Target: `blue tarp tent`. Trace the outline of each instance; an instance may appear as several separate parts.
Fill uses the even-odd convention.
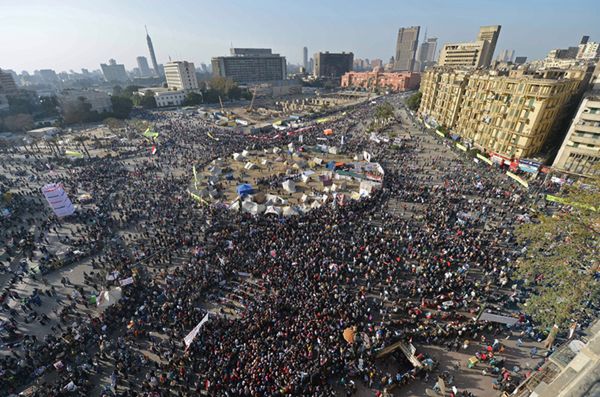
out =
[[[254,192],[252,186],[248,184],[241,184],[237,186],[237,194],[241,196],[253,194]]]
[[[327,163],[326,168],[330,170],[335,170],[335,161],[331,161]]]

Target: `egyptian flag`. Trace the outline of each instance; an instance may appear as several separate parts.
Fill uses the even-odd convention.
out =
[[[151,149],[151,154],[154,155],[157,151],[156,145],[153,145]]]

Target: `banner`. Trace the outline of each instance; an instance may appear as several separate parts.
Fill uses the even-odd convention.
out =
[[[461,150],[465,152],[467,151],[467,149],[464,145],[457,143],[456,142],[456,147]]]
[[[445,137],[445,134],[440,131],[437,131],[436,129],[436,134],[442,137]]]
[[[546,200],[551,202],[555,202],[560,204],[569,205],[580,208],[589,209],[587,210],[597,211],[597,208],[590,205],[582,204],[575,202],[573,202],[564,198],[548,194],[546,196]]]
[[[515,174],[509,171],[507,171],[506,174],[508,176],[514,180],[518,183],[527,188],[528,188],[528,182],[523,179]]]
[[[159,135],[157,132],[153,131],[150,130],[150,127],[148,127],[143,134],[144,137],[151,138],[155,138],[159,136]]]
[[[65,153],[67,156],[76,157],[80,158],[83,157],[83,154],[79,152],[76,151],[66,150]]]
[[[57,217],[62,217],[70,215],[74,213],[75,209],[71,201],[64,190],[62,185],[53,183],[52,184],[48,184],[42,187],[42,192],[52,210]]]
[[[476,156],[478,159],[488,164],[488,165],[492,165],[493,164],[491,160],[488,158],[478,153]]]
[[[207,322],[209,317],[209,313],[207,313],[204,317],[190,333],[186,336],[185,335],[184,342],[186,348],[189,347],[199,332],[202,326]]]

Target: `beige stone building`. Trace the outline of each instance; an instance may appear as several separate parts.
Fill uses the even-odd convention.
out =
[[[553,167],[562,170],[578,174],[585,174],[589,175],[595,172],[594,166],[600,163],[600,93],[588,95],[584,98],[571,125],[554,162]]]
[[[499,75],[497,71],[477,70],[458,70],[450,68],[435,68],[424,71],[421,86],[422,97],[419,113],[430,124],[443,125],[475,147],[511,158],[525,158],[539,153],[548,139],[558,133],[558,129],[579,94],[589,75],[586,70],[570,71],[546,71],[529,74],[522,70],[513,70],[507,75]]]

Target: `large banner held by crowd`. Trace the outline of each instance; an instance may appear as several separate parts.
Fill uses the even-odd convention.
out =
[[[184,343],[187,349],[188,346],[189,347],[199,332],[202,326],[207,322],[209,317],[209,313],[207,313],[204,317],[190,333],[184,337]]]
[[[42,188],[42,192],[48,203],[57,217],[64,217],[73,214],[75,210],[73,205],[71,201],[65,192],[61,184],[52,183],[46,185]]]

